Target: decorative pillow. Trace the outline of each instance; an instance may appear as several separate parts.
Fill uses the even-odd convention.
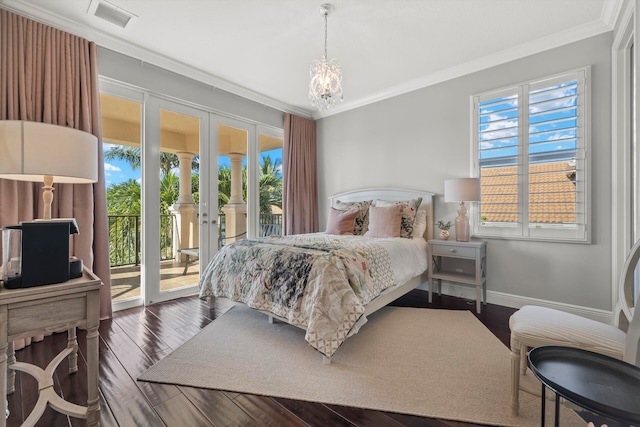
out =
[[[341,235],[352,235],[354,231],[355,218],[359,214],[360,210],[358,209],[344,211],[332,208],[331,209],[328,217],[326,233],[328,234]]]
[[[391,206],[381,207],[371,206],[369,209],[369,226],[367,232],[363,235],[366,237],[400,237],[400,229],[403,212],[403,208],[400,204]]]
[[[415,219],[413,227],[412,238],[423,238],[427,227],[427,211],[424,209],[418,209]]]
[[[349,210],[358,209],[360,213],[356,216],[355,223],[353,233],[355,235],[363,235],[367,231],[368,225],[369,206],[371,205],[372,201],[370,200],[366,201],[352,202],[342,202],[339,200],[337,200],[334,207],[339,210]]]
[[[407,238],[412,238],[413,226],[416,214],[422,200],[422,197],[417,197],[419,198],[403,201],[392,201],[376,200],[373,205],[379,207],[389,206],[398,204],[403,207],[403,211],[400,235],[400,237]]]

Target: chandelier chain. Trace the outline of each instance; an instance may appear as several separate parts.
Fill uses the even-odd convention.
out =
[[[326,12],[324,13],[325,25],[325,29],[324,48],[324,54],[325,58],[328,58],[327,49],[327,42],[328,16],[328,12]]]

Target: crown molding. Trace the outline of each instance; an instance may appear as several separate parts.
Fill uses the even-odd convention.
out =
[[[323,112],[314,112],[312,116],[315,120],[327,117],[420,89],[480,71],[509,62],[565,45],[610,31],[612,27],[599,20],[558,33],[538,39],[489,55],[440,71],[397,85],[363,98],[336,106],[331,110]]]
[[[612,30],[614,28],[623,8],[624,8],[625,0],[605,0],[602,11],[601,18],[604,24],[609,26]]]
[[[0,6],[12,12],[90,40],[101,46],[132,57],[144,62],[149,63],[209,85],[283,112],[289,112],[307,118],[311,118],[311,111],[290,105],[252,90],[220,78],[196,68],[184,64],[169,57],[162,55],[108,34],[102,31],[83,24],[79,24],[59,15],[53,14],[35,5],[18,0],[0,0]]]
[[[600,20],[596,21],[555,34],[531,41],[509,49],[433,73],[353,101],[343,103],[328,111],[322,112],[293,106],[182,63],[171,58],[151,51],[85,25],[76,23],[64,17],[50,13],[36,6],[20,0],[0,0],[0,6],[13,12],[91,40],[104,47],[182,75],[275,109],[316,120],[334,115],[417,90],[525,57],[607,32],[612,30],[621,13],[625,0],[605,0]]]

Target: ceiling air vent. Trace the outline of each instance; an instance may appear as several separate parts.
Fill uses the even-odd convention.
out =
[[[92,0],[89,8],[88,13],[109,22],[122,28],[125,28],[133,22],[137,17],[136,15],[121,8],[113,4],[103,0]]]

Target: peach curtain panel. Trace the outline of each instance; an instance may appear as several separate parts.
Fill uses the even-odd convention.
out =
[[[4,10],[0,9],[0,119],[42,122],[70,127],[93,134],[101,141],[101,129],[97,64],[97,46],[92,42]],[[72,254],[83,260],[84,265],[92,269],[105,284],[101,294],[101,318],[107,318],[112,316],[111,302],[105,179],[102,146],[98,144],[99,181],[94,184],[55,184],[52,217],[75,217],[81,233],[74,235],[71,245]],[[41,218],[43,210],[41,192],[42,184],[0,179],[0,226]]]
[[[284,235],[318,232],[317,167],[316,136],[316,125],[314,121],[286,113],[284,126],[283,175],[283,206],[285,227]]]

